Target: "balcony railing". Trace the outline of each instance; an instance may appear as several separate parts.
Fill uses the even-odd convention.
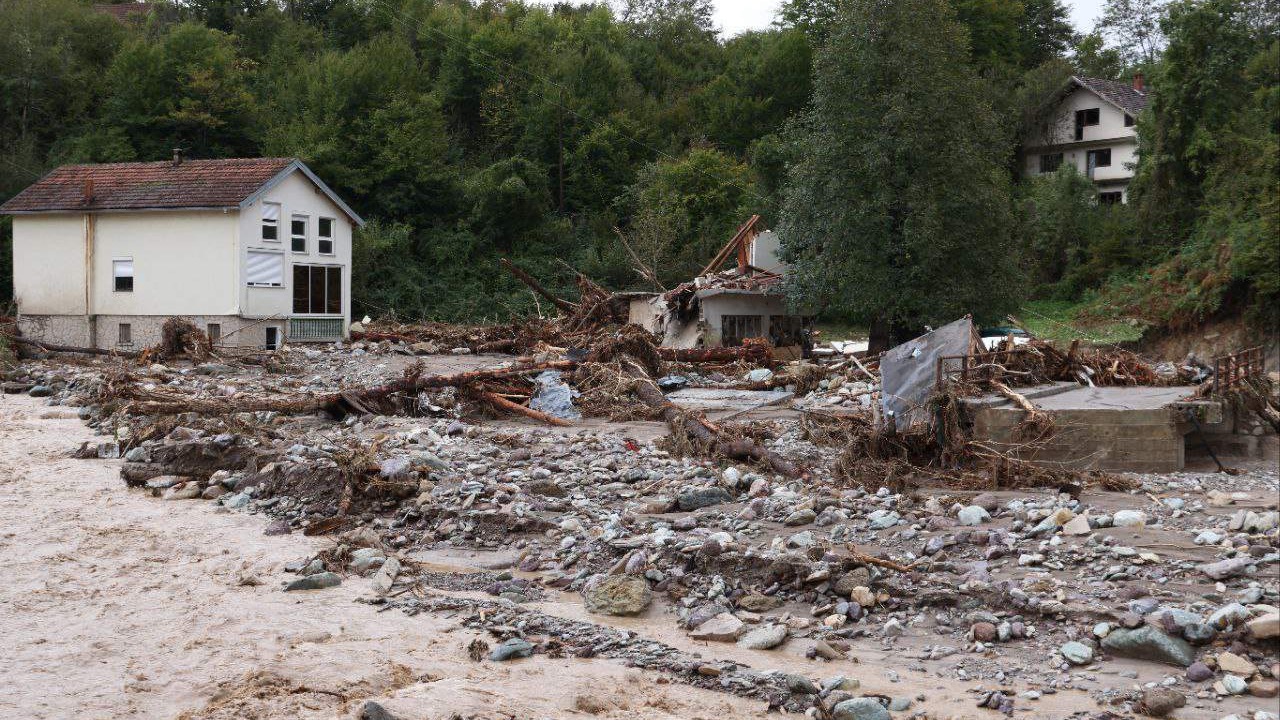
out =
[[[294,317],[289,319],[289,339],[294,341],[307,342],[331,341],[342,339],[343,335],[343,319],[339,317],[333,318]]]

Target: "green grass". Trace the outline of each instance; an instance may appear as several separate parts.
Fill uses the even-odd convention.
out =
[[[814,329],[820,332],[820,338],[822,342],[826,343],[836,340],[865,340],[868,336],[868,330],[866,326],[851,323],[839,320],[831,320],[819,318],[815,323]]]
[[[1038,300],[1024,303],[1017,316],[1031,332],[1044,339],[1060,342],[1069,342],[1077,338],[1095,345],[1111,345],[1140,340],[1147,326],[1143,323],[1127,319],[1108,323],[1084,325],[1077,322],[1076,313],[1088,303],[1051,300]]]

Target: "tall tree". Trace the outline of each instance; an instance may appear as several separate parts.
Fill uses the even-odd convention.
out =
[[[852,0],[841,5],[816,62],[812,109],[794,128],[795,157],[785,192],[780,234],[794,270],[789,283],[794,300],[821,304],[856,319],[872,322],[877,344],[887,341],[887,326],[911,333],[925,323],[941,323],[970,312],[986,318],[1009,308],[1016,285],[1006,158],[1011,148],[969,62],[964,32],[946,0]]]
[[[1106,0],[1102,16],[1096,26],[1123,53],[1124,59],[1131,65],[1152,64],[1164,43],[1164,37],[1161,27],[1161,19],[1165,13],[1166,0]]]

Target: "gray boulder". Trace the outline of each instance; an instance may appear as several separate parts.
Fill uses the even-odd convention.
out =
[[[891,716],[887,709],[876,700],[872,698],[856,698],[840,702],[832,708],[832,716],[834,720],[890,720]]]
[[[1196,659],[1195,650],[1186,641],[1172,637],[1149,625],[1134,629],[1116,629],[1102,640],[1102,645],[1105,650],[1116,655],[1164,663],[1184,667],[1190,666]]]

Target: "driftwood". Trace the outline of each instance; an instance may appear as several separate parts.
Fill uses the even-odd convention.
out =
[[[775,453],[767,450],[748,438],[725,438],[719,428],[694,415],[684,412],[668,400],[641,365],[629,356],[622,356],[621,361],[623,373],[637,382],[632,383],[634,392],[641,401],[658,412],[674,431],[681,430],[710,448],[714,452],[728,458],[763,462],[769,465],[774,472],[792,478],[800,477],[802,473],[795,465]]]
[[[41,342],[14,335],[7,338],[12,342],[50,352],[73,353],[104,356],[113,356],[127,358],[138,358],[141,353],[134,351],[127,351],[86,347],[68,346]]]
[[[130,404],[129,411],[135,414],[170,415],[191,412],[203,414],[231,414],[243,412],[271,411],[294,414],[325,412],[335,417],[342,417],[352,412],[371,413],[383,401],[397,395],[416,394],[422,390],[447,387],[468,387],[484,381],[510,378],[541,370],[573,370],[578,364],[573,361],[556,361],[492,370],[479,370],[447,375],[407,375],[397,380],[381,385],[332,393],[291,398],[181,399],[138,400]]]
[[[570,426],[573,424],[565,420],[514,402],[495,393],[485,390],[475,393],[479,397],[497,408],[525,416],[554,426]]]
[[[740,360],[748,360],[760,362],[770,362],[771,354],[768,346],[761,344],[749,344],[737,347],[693,348],[686,349],[661,347],[657,348],[659,356],[665,360],[694,363],[725,362],[732,362]]]
[[[571,315],[579,309],[577,305],[554,295],[544,288],[531,276],[506,258],[501,258],[500,262],[510,273],[537,294],[545,298],[563,312]]]

